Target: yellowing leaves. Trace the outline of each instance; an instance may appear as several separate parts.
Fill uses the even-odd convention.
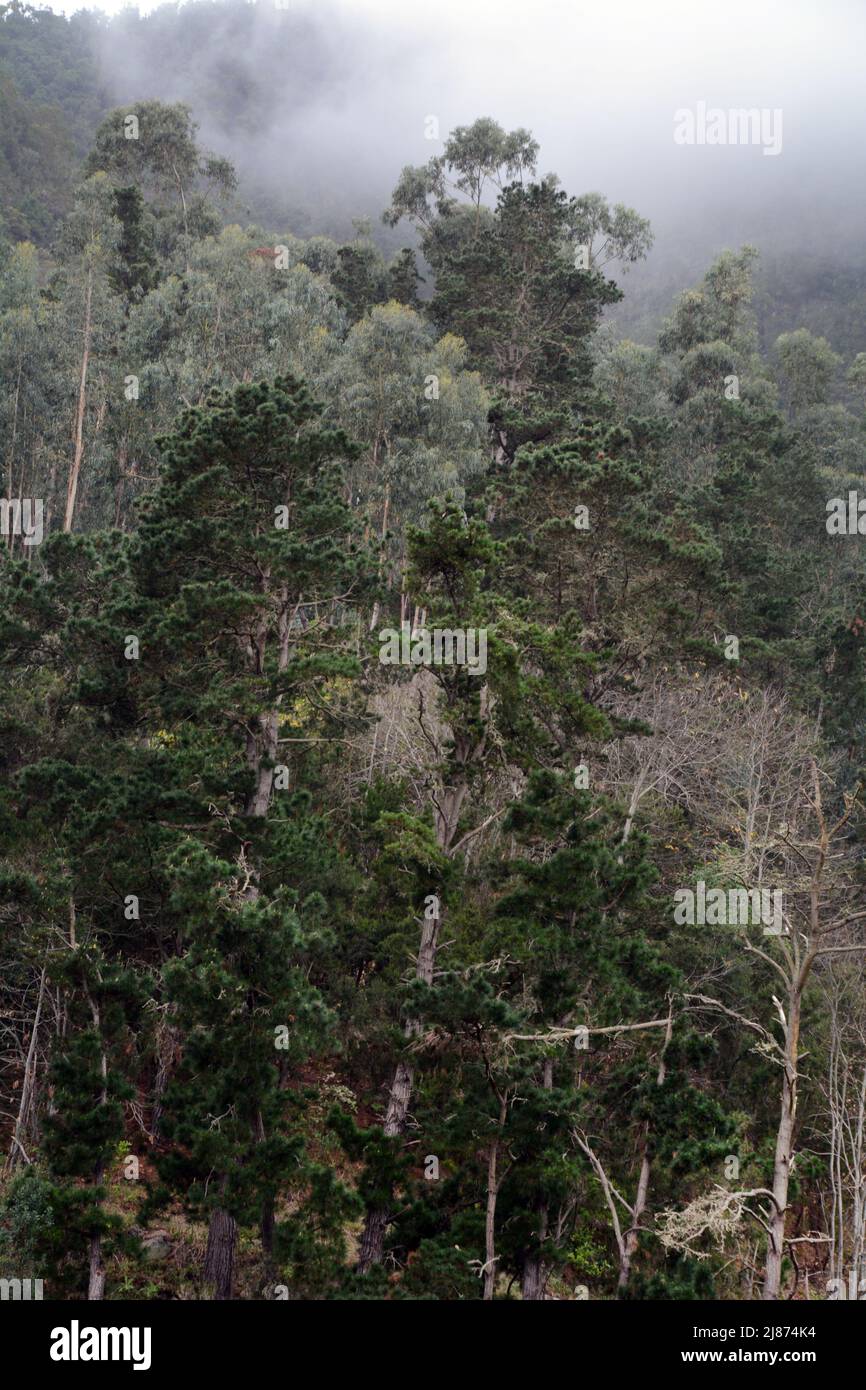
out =
[[[305,697],[300,697],[280,709],[278,717],[278,726],[284,729],[301,730],[308,726],[315,719],[317,708]],[[317,692],[317,703],[333,701],[351,692],[353,682],[344,676],[336,676],[323,682]]]

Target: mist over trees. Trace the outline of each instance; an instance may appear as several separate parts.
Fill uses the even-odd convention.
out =
[[[293,184],[274,178],[275,90],[297,126],[353,80],[347,53],[370,29],[228,0],[69,20],[16,3],[0,7],[0,844],[0,1279],[40,1278],[61,1299],[824,1300],[866,1288],[864,779],[866,718],[866,352],[861,265],[840,247],[833,272],[742,241],[718,251],[656,311],[666,272],[629,297],[659,240],[644,207],[551,173],[535,131],[479,110],[393,162],[386,189],[344,182],[326,147],[299,151]],[[418,60],[405,33],[392,33],[379,58]]]

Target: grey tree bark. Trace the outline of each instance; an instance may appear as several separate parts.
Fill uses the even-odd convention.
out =
[[[204,1264],[204,1278],[206,1283],[212,1287],[214,1301],[226,1301],[232,1299],[232,1288],[235,1248],[237,1229],[235,1218],[223,1208],[216,1208],[212,1213],[209,1225],[208,1238]]]

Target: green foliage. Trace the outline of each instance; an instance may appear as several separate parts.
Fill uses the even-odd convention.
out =
[[[295,1299],[498,1300],[574,1294],[644,1300],[738,1298],[759,1259],[747,1209],[673,1248],[658,1221],[773,1181],[786,1001],[773,993],[790,944],[672,920],[672,894],[698,879],[724,887],[779,873],[790,898],[803,893],[817,789],[843,836],[826,860],[858,910],[865,716],[863,562],[856,538],[826,534],[827,499],[864,489],[863,352],[787,323],[762,352],[753,247],[723,252],[676,304],[652,346],[618,339],[602,317],[623,295],[613,278],[650,252],[652,229],[633,208],[538,177],[538,143],[485,117],[452,131],[428,165],[402,170],[385,222],[412,221],[420,246],[383,250],[362,218],[351,241],[223,222],[238,184],[232,165],[198,145],[199,104],[128,101],[108,112],[91,60],[102,20],[61,18],[14,3],[0,8],[0,334],[2,491],[45,499],[45,538],[33,548],[17,533],[0,550],[0,1013],[10,1049],[0,1068],[0,1108],[11,1171],[0,1206],[0,1266],[79,1298],[108,1269],[108,1296],[166,1293],[144,1275],[137,1235],[160,1211],[187,1250],[183,1290],[201,1293],[219,1240],[229,1273],[218,1294],[270,1297],[281,1282]],[[810,961],[788,1230],[809,1230],[831,1208],[847,1241],[857,1167],[826,1148],[849,1134],[863,1070],[862,974],[852,917],[844,951]],[[199,4],[112,21],[111,31],[157,56],[181,34],[190,53],[217,20],[234,43],[250,34],[248,6]],[[212,130],[263,126],[255,92],[240,95],[203,60],[189,91],[209,94]],[[395,631],[415,649],[433,632],[484,634],[484,670],[455,661],[385,659]],[[267,13],[277,56],[300,21]],[[118,1159],[141,1161],[141,1181],[118,1181]]]
[[[50,1240],[55,1213],[52,1203],[52,1184],[36,1166],[28,1166],[10,1182],[0,1201],[0,1271],[3,1277],[40,1278],[40,1258],[46,1242]]]

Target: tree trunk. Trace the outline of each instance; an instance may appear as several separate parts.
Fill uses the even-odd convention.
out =
[[[386,1137],[396,1138],[403,1130],[411,1097],[414,1078],[414,1069],[404,1058],[397,1065],[391,1087],[383,1125],[383,1132]],[[381,1263],[384,1251],[384,1239],[390,1215],[388,1207],[370,1208],[367,1214],[358,1250],[357,1273],[366,1274],[373,1264]],[[417,1033],[418,1025],[414,1020],[407,1024],[406,1034],[410,1037]]]
[[[434,822],[437,845],[449,857],[453,851],[456,833],[462,808],[469,789],[468,767],[483,760],[487,742],[489,707],[489,693],[486,686],[481,691],[480,709],[482,732],[474,744],[468,741],[453,751],[457,771],[451,784],[443,788],[438,800],[434,800]],[[402,1132],[412,1093],[414,1069],[404,1057],[397,1063],[390,1091],[384,1126],[385,1135],[394,1136]],[[371,1209],[367,1215],[359,1247],[358,1273],[366,1273],[373,1264],[381,1261],[388,1218],[387,1209]],[[415,977],[432,986],[441,919],[441,908],[437,907],[440,915],[423,920]],[[422,1028],[418,1020],[409,1020],[405,1030],[407,1038],[418,1036]],[[420,623],[426,622],[426,612],[421,612]],[[412,631],[416,631],[417,618],[413,616]],[[441,905],[441,893],[436,901]]]
[[[25,1066],[19,1109],[7,1162],[8,1169],[14,1167],[21,1155],[28,1164],[29,1160],[23,1146],[23,1142],[31,1101],[35,1086],[37,1041],[45,988],[45,968],[41,973],[35,1016]]]
[[[102,1253],[102,1238],[100,1233],[94,1232],[90,1236],[89,1249],[89,1274],[88,1301],[103,1301],[106,1273]],[[94,1184],[98,1186],[103,1176],[103,1168],[100,1164],[94,1172]]]
[[[102,1249],[102,1236],[99,1228],[94,1228],[91,1233],[89,1243],[89,1276],[88,1301],[100,1301],[104,1298],[105,1272]],[[101,1049],[100,1068],[102,1083],[100,1098],[100,1106],[107,1105],[107,1055],[103,1044]],[[87,990],[87,994],[96,1033],[101,1040],[101,1018],[100,1009]],[[93,1183],[94,1193],[100,1187],[103,1180],[105,1168],[104,1158],[100,1157],[95,1166],[93,1174]],[[74,929],[74,914],[69,923],[72,932]],[[74,901],[71,908],[74,913]]]
[[[223,1208],[216,1208],[212,1213],[209,1226],[207,1247],[204,1264],[204,1281],[212,1287],[214,1301],[226,1301],[232,1299],[232,1286],[234,1255],[237,1227],[235,1218]]]
[[[256,722],[257,728],[247,736],[247,762],[254,775],[254,786],[246,801],[245,815],[256,818],[263,818],[267,816],[273,790],[274,766],[277,760],[279,728],[279,711],[275,708],[257,716]]]
[[[547,1268],[542,1256],[540,1248],[547,1238],[549,1217],[548,1202],[541,1201],[536,1206],[538,1225],[537,1237],[539,1249],[528,1253],[524,1259],[521,1280],[521,1293],[523,1301],[543,1301],[547,1279]],[[543,1088],[548,1091],[552,1090],[553,1082],[553,1058],[548,1058],[544,1060],[543,1081]]]
[[[67,496],[63,530],[66,534],[72,530],[83,452],[83,426],[86,402],[86,387],[92,329],[92,318],[91,313],[93,272],[89,269],[87,277],[85,299],[84,335],[74,438],[74,455],[68,481]]]
[[[622,1249],[617,1287],[620,1291],[628,1285],[631,1269],[631,1263],[638,1246],[640,1222],[646,1207],[650,1180],[649,1136],[649,1124],[644,1125],[641,1148],[641,1160],[638,1184],[632,1212],[632,1223],[625,1237]],[[668,1022],[659,1062],[656,1083],[659,1088],[664,1082],[666,1073],[665,1054],[671,1040],[673,1017],[669,1011]]]
[[[186,274],[190,273],[190,261],[189,257],[190,249],[190,240],[187,204],[182,180],[177,170],[176,165],[172,164],[172,169],[180,195],[182,207],[182,215],[184,227],[185,261]]]
[[[383,543],[386,538],[390,510],[391,498],[391,494],[390,483],[386,484],[383,512],[381,527],[380,538]]]
[[[495,1232],[495,1217],[498,1192],[497,1167],[499,1144],[499,1134],[490,1145],[488,1157],[487,1194],[485,1229],[485,1257],[483,1287],[483,1301],[493,1301],[496,1277]]]
[[[493,1301],[496,1281],[495,1220],[500,1178],[497,1171],[499,1151],[508,1111],[508,1091],[497,1095],[500,1102],[497,1131],[488,1151],[488,1165],[485,1233],[485,1262],[483,1268],[483,1301]]]
[[[764,1285],[762,1297],[764,1301],[778,1300],[780,1296],[782,1263],[788,1190],[793,1152],[793,1140],[797,1098],[798,1056],[800,1013],[800,992],[795,989],[788,996],[789,1012],[785,1040],[785,1062],[780,1115],[775,1152],[773,1180],[773,1202],[769,1217],[768,1245]]]
[[[12,478],[17,432],[17,424],[21,377],[22,373],[22,361],[19,357],[14,403],[11,437],[6,471],[7,481],[7,493],[11,501],[13,495],[13,487]],[[8,548],[11,554],[14,546],[14,531],[10,525],[6,538]],[[23,505],[24,490],[22,485],[21,491],[22,505]]]
[[[386,1137],[396,1137],[402,1132],[408,1112],[414,1080],[414,1068],[404,1057],[397,1064],[391,1086],[383,1124],[383,1132]],[[387,1208],[371,1208],[367,1214],[358,1252],[357,1272],[362,1274],[368,1272],[372,1265],[380,1263],[383,1257],[385,1232],[388,1224],[389,1212]],[[436,949],[441,922],[441,915],[433,918],[424,917],[416,969],[416,977],[428,984],[432,983]],[[405,1031],[407,1039],[417,1036],[420,1031],[420,1023],[416,1020],[408,1020]]]
[[[179,1053],[179,1038],[171,1020],[175,1006],[170,1005],[165,1013],[161,1014],[156,1033],[156,1054],[157,1064],[154,1082],[150,1129],[151,1141],[154,1142],[160,1138],[166,1090],[176,1058]]]
[[[543,1301],[546,1282],[546,1269],[540,1255],[533,1252],[526,1257],[523,1266],[521,1285],[521,1293],[523,1301]],[[546,1222],[547,1212],[545,1207],[543,1214],[543,1218]]]
[[[382,1262],[384,1250],[384,1241],[390,1213],[387,1208],[379,1207],[370,1210],[367,1214],[358,1247],[357,1272],[365,1275],[372,1266]]]

